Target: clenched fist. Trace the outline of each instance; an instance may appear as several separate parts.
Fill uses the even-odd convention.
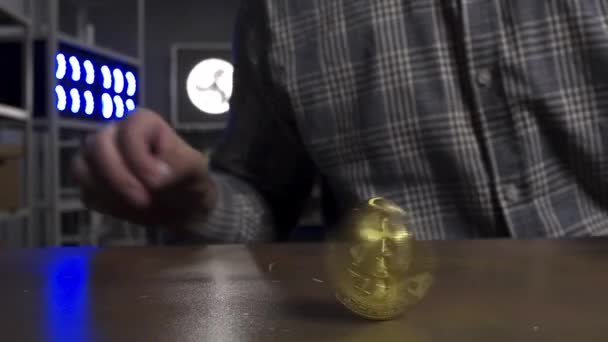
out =
[[[87,139],[80,153],[74,158],[73,173],[81,188],[83,202],[91,209],[139,224],[179,227],[195,217],[203,216],[213,208],[216,196],[214,183],[209,176],[207,158],[184,142],[160,116],[150,111],[140,110],[125,120],[114,124]]]

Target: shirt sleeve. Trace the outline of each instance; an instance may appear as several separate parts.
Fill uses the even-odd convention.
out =
[[[287,239],[291,230],[295,226],[311,190],[315,174],[314,165],[304,147],[297,130],[293,114],[293,108],[287,91],[278,77],[281,66],[271,61],[272,37],[269,26],[267,9],[263,0],[247,0],[242,2],[238,13],[233,45],[234,81],[229,122],[220,143],[214,150],[210,163],[213,177],[217,185],[218,199],[216,206],[204,222],[192,225],[190,230],[206,239],[224,242],[233,242],[281,240]]]

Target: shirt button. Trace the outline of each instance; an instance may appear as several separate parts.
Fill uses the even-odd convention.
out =
[[[492,80],[492,75],[490,69],[485,68],[487,69],[482,69],[478,72],[476,76],[476,80],[479,86],[483,87],[487,87],[491,84]]]
[[[520,200],[521,195],[520,192],[519,188],[514,184],[509,184],[504,187],[503,191],[504,199],[509,203],[514,203]]]

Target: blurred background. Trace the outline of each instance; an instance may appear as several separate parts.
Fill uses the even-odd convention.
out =
[[[79,193],[69,173],[70,160],[86,136],[117,120],[124,120],[134,107],[143,106],[163,114],[180,135],[203,153],[212,154],[214,145],[224,130],[229,110],[228,102],[232,89],[231,39],[238,0],[0,0],[0,247],[79,246],[131,246],[174,243],[171,237],[157,227],[140,227],[85,209],[79,199]],[[320,225],[319,192],[316,187],[300,223],[303,229]]]

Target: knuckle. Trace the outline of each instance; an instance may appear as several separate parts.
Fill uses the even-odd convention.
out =
[[[138,108],[134,114],[131,116],[135,118],[144,117],[150,117],[158,115],[153,111],[147,108]]]
[[[113,193],[118,194],[120,194],[128,199],[133,192],[137,190],[136,186],[131,180],[126,177],[120,177],[115,180],[114,189]]]
[[[146,122],[153,114],[148,111],[144,110],[137,110],[137,111],[129,115],[127,119],[122,122],[122,125],[128,127],[132,127],[132,126],[141,124],[142,122]]]

